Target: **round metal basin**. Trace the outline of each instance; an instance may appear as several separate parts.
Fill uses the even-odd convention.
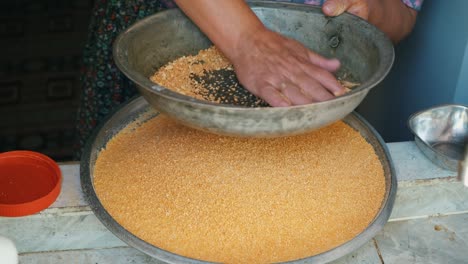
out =
[[[394,57],[393,45],[384,33],[360,18],[347,14],[332,18],[324,16],[320,8],[308,5],[254,1],[250,3],[253,10],[267,27],[284,35],[296,39],[311,49],[327,57],[336,57],[342,62],[342,71],[350,74],[362,84],[348,94],[324,102],[280,108],[264,107],[245,107],[207,102],[182,95],[151,82],[149,78],[160,67],[184,55],[193,55],[202,49],[208,48],[212,44],[180,10],[176,9],[159,13],[137,22],[120,35],[114,43],[114,59],[120,70],[137,85],[139,91],[155,109],[168,115],[189,126],[218,134],[241,136],[266,137],[284,136],[303,133],[322,127],[343,118],[355,109],[371,89],[385,78],[393,63]]]
[[[142,123],[154,117],[158,114],[141,96],[124,105],[97,129],[86,146],[82,157],[80,169],[82,189],[91,208],[99,220],[113,233],[119,238],[130,246],[135,248],[153,257],[168,263],[207,263],[202,261],[188,258],[163,250],[144,241],[132,234],[114,220],[112,216],[108,213],[101,203],[95,191],[93,183],[93,175],[95,163],[101,150],[106,146],[107,142],[128,125],[134,122]],[[342,120],[358,131],[373,147],[383,167],[386,185],[385,195],[378,213],[365,230],[351,240],[328,251],[303,259],[292,261],[289,263],[322,263],[335,260],[352,252],[361,247],[375,236],[383,227],[388,220],[392,210],[396,192],[397,186],[395,171],[389,154],[385,144],[378,134],[365,120],[355,113],[351,113]]]

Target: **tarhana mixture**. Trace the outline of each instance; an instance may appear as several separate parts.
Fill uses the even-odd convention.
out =
[[[115,136],[100,153],[94,168],[94,186],[100,201],[113,218],[127,230],[143,240],[165,250],[184,256],[207,261],[237,263],[262,263],[295,260],[324,252],[352,239],[366,228],[375,217],[381,206],[385,191],[385,180],[382,166],[372,146],[356,131],[341,121],[317,131],[299,136],[270,139],[251,139],[219,136],[192,129],[178,124],[164,116],[157,116],[138,127],[134,125]]]

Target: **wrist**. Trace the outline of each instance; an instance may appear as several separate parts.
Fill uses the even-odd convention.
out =
[[[393,43],[397,43],[407,36],[412,30],[416,20],[417,12],[416,10],[408,6],[402,0],[394,1],[377,1],[369,1],[370,5],[368,9],[373,11],[369,15],[369,22],[376,26],[385,33],[391,39]]]
[[[272,32],[262,24],[260,24],[250,28],[242,32],[234,43],[233,47],[230,51],[223,52],[228,59],[235,65],[237,61],[241,60],[247,56],[254,57],[259,51],[259,47],[268,43],[268,39],[272,40],[269,36]]]
[[[223,43],[217,44],[215,43],[217,46],[230,61],[234,63],[236,61],[247,54],[251,56],[255,53],[255,47],[266,38],[265,36],[269,30],[260,22],[237,31],[239,33],[232,40],[227,42],[225,46]]]

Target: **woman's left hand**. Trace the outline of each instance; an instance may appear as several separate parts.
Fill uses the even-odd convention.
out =
[[[355,15],[360,17],[368,21],[369,15],[369,0],[327,0],[324,4],[322,9],[325,14],[329,16],[337,16],[345,12],[348,12]]]
[[[337,16],[345,12],[348,12],[369,21],[381,30],[386,33],[393,42],[397,43],[411,32],[416,20],[417,12],[413,9],[404,4],[402,0],[327,0],[323,5],[322,9],[324,13],[329,16]]]

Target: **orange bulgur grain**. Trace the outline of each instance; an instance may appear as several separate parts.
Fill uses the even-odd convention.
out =
[[[135,129],[120,133],[110,141],[97,159],[94,172],[94,186],[100,200],[106,209],[119,224],[138,237],[158,247],[180,255],[202,260],[230,263],[261,263],[294,260],[318,254],[350,240],[365,229],[374,218],[381,206],[385,191],[385,182],[383,168],[371,145],[356,131],[341,121],[315,132],[298,136],[272,139],[254,139],[225,137],[194,130],[178,124],[164,116],[157,116]]]
[[[215,47],[213,46],[207,49],[201,50],[197,55],[191,56],[183,56],[171,62],[157,70],[154,75],[150,77],[151,81],[165,87],[182,94],[202,100],[215,101],[213,98],[209,98],[207,92],[202,84],[197,82],[192,79],[192,75],[202,76],[208,71],[224,69],[233,69],[232,63]]]

